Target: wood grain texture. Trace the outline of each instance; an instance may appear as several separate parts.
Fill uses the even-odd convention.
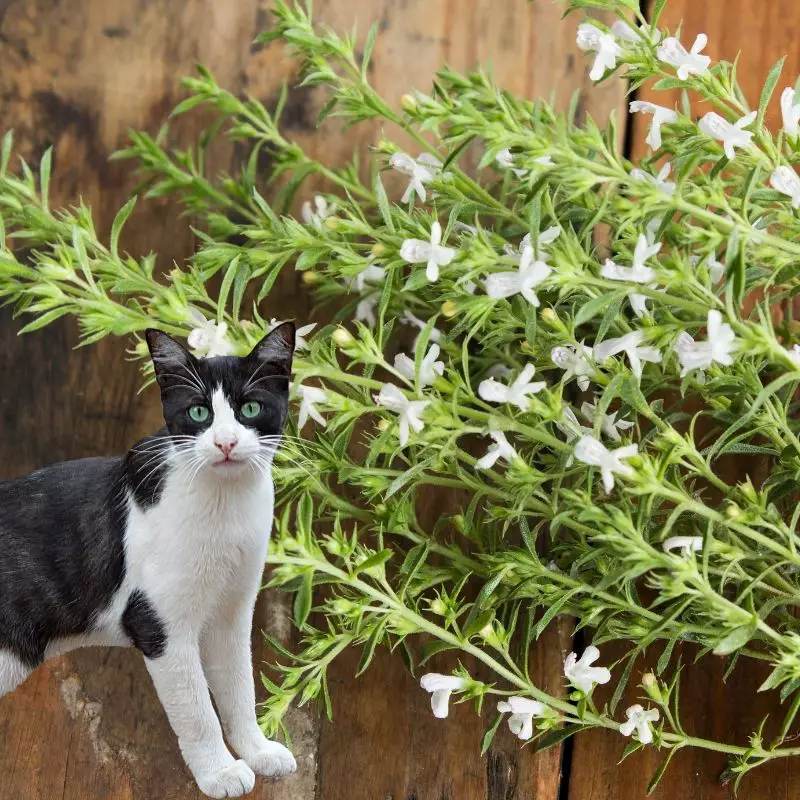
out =
[[[794,84],[800,69],[800,54],[796,45],[796,34],[800,27],[800,5],[790,0],[771,0],[755,3],[745,0],[698,2],[691,0],[669,0],[659,25],[673,31],[682,24],[681,40],[688,48],[698,33],[705,32],[710,40],[705,52],[715,60],[722,58],[732,61],[740,53],[738,76],[749,105],[757,107],[763,82],[774,63],[784,54],[788,57],[767,114],[767,123],[776,132],[781,124],[778,98],[783,87]],[[772,723],[766,730],[774,732],[786,709],[781,709],[776,692],[760,695],[755,692],[768,673],[763,666],[743,659],[727,683],[722,683],[727,661],[707,656],[698,666],[693,664],[695,652],[687,648],[681,652],[685,666],[681,692],[684,728],[692,735],[743,744],[768,712]],[[569,800],[594,798],[643,799],[648,782],[664,756],[649,748],[616,765],[628,741],[614,733],[594,732],[576,738],[569,787]],[[675,757],[661,785],[652,796],[657,799],[692,798],[699,800],[721,800],[734,797],[732,784],[720,785],[718,778],[727,764],[723,756],[698,750],[686,750]],[[757,769],[743,780],[738,800],[783,800],[800,796],[800,762],[795,759]],[[637,114],[632,123],[632,150],[635,159],[648,152],[644,141],[649,120]],[[654,92],[644,87],[639,97],[668,107],[678,102],[678,93]],[[732,458],[726,465],[725,479],[732,482],[745,478]],[[641,672],[652,669],[659,655],[655,650],[641,666]],[[637,691],[628,691],[628,702],[620,704],[619,717],[624,717],[624,708],[638,696]],[[692,110],[699,117],[711,108],[697,101]],[[604,648],[604,657],[614,657],[612,648]]]
[[[52,189],[54,206],[82,199],[93,208],[99,231],[107,231],[115,212],[135,184],[130,164],[107,162],[109,154],[124,143],[128,126],[155,132],[180,95],[179,80],[200,57],[227,88],[248,91],[273,106],[282,80],[290,79],[296,66],[278,46],[252,47],[253,36],[268,23],[269,0],[145,0],[115,4],[104,0],[8,0],[0,3],[0,31],[5,66],[0,74],[0,128],[15,127],[20,152],[34,164],[51,143],[56,149]],[[561,753],[557,748],[538,756],[502,731],[485,760],[479,757],[481,728],[470,707],[459,705],[446,723],[432,718],[428,697],[397,661],[383,653],[364,677],[353,679],[359,654],[351,652],[333,669],[335,723],[320,723],[314,711],[299,709],[288,719],[300,768],[296,776],[277,782],[259,781],[254,796],[266,800],[354,799],[555,800],[559,792]],[[18,691],[0,701],[0,800],[182,799],[200,797],[184,767],[139,655],[131,651],[95,650],[75,653],[42,667]],[[528,97],[555,94],[559,106],[565,108],[573,91],[588,89],[584,60],[574,47],[574,21],[562,22],[557,5],[516,0],[316,0],[316,17],[345,32],[357,21],[362,37],[374,20],[382,31],[375,50],[371,77],[379,91],[395,102],[412,87],[429,90],[433,72],[446,62],[462,70],[491,61],[497,83]],[[2,478],[22,473],[40,464],[71,457],[122,452],[139,436],[161,424],[155,392],[138,395],[138,368],[124,359],[122,342],[108,341],[77,351],[75,325],[64,323],[18,340],[18,323],[0,314],[0,380],[13,389],[0,397],[4,436],[0,446]],[[345,132],[334,118],[318,131],[313,124],[323,100],[317,90],[298,92],[284,115],[285,133],[327,163],[339,164],[380,137],[379,125],[363,125]],[[169,201],[141,203],[127,226],[124,244],[133,254],[158,251],[163,268],[190,255],[194,242]],[[532,673],[544,687],[559,690],[561,661],[570,641],[569,626],[548,633],[533,654]],[[264,315],[309,317],[308,299],[288,273],[264,306]],[[256,612],[256,665],[267,657],[257,631],[266,627],[286,640],[292,637],[285,604],[265,594]],[[580,106],[600,119],[622,102],[620,85],[587,92]],[[188,145],[205,121],[189,116],[171,130],[174,143]],[[216,155],[215,169],[231,169],[236,153],[223,147]],[[426,508],[431,520],[450,502],[441,496]],[[453,663],[442,659],[433,666],[446,669]]]

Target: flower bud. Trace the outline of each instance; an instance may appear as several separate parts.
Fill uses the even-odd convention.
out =
[[[451,300],[447,300],[442,303],[441,308],[441,313],[447,318],[452,318],[457,312],[456,303]]]
[[[329,553],[333,555],[337,555],[341,553],[341,547],[340,542],[333,538],[330,538],[325,541],[325,548]]]
[[[543,321],[549,323],[555,322],[558,318],[555,310],[549,307],[546,307],[541,311],[540,316]]]
[[[461,514],[457,514],[452,517],[452,521],[453,525],[459,533],[464,533],[466,528],[465,517]]]
[[[346,347],[352,345],[355,341],[353,335],[343,327],[339,325],[332,335],[332,341],[339,347]]]
[[[412,113],[417,110],[417,104],[416,100],[414,96],[410,94],[404,94],[401,99],[401,105],[404,110],[410,113]]]
[[[319,274],[313,271],[308,270],[302,273],[302,282],[306,285],[311,285],[315,284],[319,282],[320,278]]]
[[[376,242],[371,249],[371,253],[374,257],[379,258],[386,255],[388,252],[388,248],[384,244],[380,242]]]
[[[388,511],[388,507],[383,503],[379,503],[374,506],[373,510],[376,516],[384,516]]]
[[[438,597],[431,601],[429,607],[431,612],[440,616],[444,616],[446,614],[447,610],[445,603]]]
[[[334,231],[338,227],[340,220],[337,218],[332,216],[328,217],[324,220],[324,225],[329,229]]]
[[[641,683],[642,687],[651,699],[659,704],[663,704],[663,698],[657,677],[651,672],[643,674]]]
[[[389,422],[387,419],[383,418],[378,421],[377,426],[378,430],[382,431],[386,431],[389,427]]]
[[[725,515],[730,519],[735,519],[741,515],[741,510],[737,504],[731,501],[725,510]]]

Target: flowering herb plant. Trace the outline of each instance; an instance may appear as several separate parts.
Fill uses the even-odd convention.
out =
[[[207,136],[197,150],[178,151],[140,132],[118,157],[137,159],[153,196],[176,194],[200,230],[200,248],[187,264],[160,276],[151,256],[137,260],[119,251],[119,236],[134,200],[119,211],[107,244],[97,238],[88,208],[52,212],[48,205],[49,153],[37,171],[11,172],[11,135],[5,138],[0,175],[3,235],[0,294],[33,319],[22,330],[35,330],[64,315],[76,316],[86,343],[110,334],[134,336],[136,355],[145,356],[140,331],[154,324],[187,340],[200,357],[246,351],[272,324],[258,312],[281,270],[294,268],[335,317],[330,325],[302,327],[292,385],[298,421],[275,471],[281,505],[271,552],[272,583],[294,592],[294,618],[303,636],[299,653],[272,642],[283,661],[262,712],[265,729],[276,730],[290,703],[322,698],[330,711],[326,672],[332,660],[351,644],[363,647],[362,671],[385,644],[421,673],[429,657],[451,650],[453,671],[420,675],[437,717],[446,717],[451,697],[497,708],[483,747],[504,720],[520,739],[550,744],[593,726],[631,737],[630,750],[653,745],[666,754],[653,786],[674,753],[690,745],[726,752],[737,780],[756,765],[800,753],[788,744],[800,704],[800,624],[797,619],[800,444],[795,395],[800,379],[800,350],[792,301],[799,288],[800,104],[781,78],[781,62],[770,72],[757,109],[749,108],[729,62],[710,63],[701,34],[688,51],[677,35],[659,28],[662,0],[647,22],[634,0],[567,0],[567,10],[605,9],[618,17],[610,28],[588,18],[577,27],[577,46],[592,58],[591,77],[599,82],[620,71],[634,88],[685,89],[680,109],[633,100],[630,113],[650,115],[649,155],[635,165],[621,154],[613,118],[605,128],[503,92],[483,73],[438,72],[431,93],[410,92],[396,110],[370,86],[367,73],[375,29],[358,59],[353,39],[313,27],[309,9],[275,0],[275,26],[263,39],[280,39],[302,60],[303,85],[324,87],[329,99],[320,116],[339,115],[349,124],[378,119],[416,144],[412,154],[385,137],[376,149],[367,181],[356,163],[337,170],[313,160],[280,132],[285,93],[274,111],[223,90],[206,69],[185,82],[190,94],[173,113],[209,106],[220,117],[215,129],[253,148],[240,175],[208,177],[203,168]],[[691,643],[699,657],[759,659],[772,667],[761,689],[778,692],[786,710],[781,728],[768,739],[761,727],[745,743],[697,739],[680,724],[678,643]],[[563,694],[548,694],[530,679],[529,652],[558,615],[572,616],[592,644],[565,658]],[[432,524],[421,511],[430,486],[454,489],[451,509]],[[329,192],[307,197],[299,220],[285,213],[306,177],[323,177]],[[618,708],[636,662],[644,666],[639,703]],[[781,92],[782,129],[770,132],[763,119],[774,91]],[[624,657],[612,665],[596,646],[627,642]],[[689,111],[688,90],[712,108],[697,121]],[[747,467],[727,478],[720,466],[733,453]],[[612,682],[616,691],[603,705],[593,699],[596,685]],[[492,678],[480,679],[459,664],[466,655]],[[258,174],[259,152],[271,154],[271,174]],[[474,151],[480,154],[475,171],[458,166]],[[266,178],[277,188],[269,205],[261,193]],[[32,248],[24,262],[13,254],[17,242]]]

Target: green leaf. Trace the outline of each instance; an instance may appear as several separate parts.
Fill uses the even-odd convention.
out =
[[[492,724],[483,736],[481,746],[481,756],[484,756],[489,749],[500,724],[503,718],[503,714],[498,714]]]
[[[373,554],[355,567],[352,574],[357,574],[361,572],[367,572],[381,566],[393,557],[393,551],[390,549],[384,549]]]
[[[379,173],[376,173],[373,188],[378,204],[379,209],[384,223],[386,227],[390,232],[394,232],[395,228],[391,213],[391,205],[384,187]]]
[[[361,67],[361,74],[363,82],[367,82],[368,69],[375,43],[378,31],[377,23],[373,23],[368,33],[365,44]]]
[[[226,270],[221,284],[217,302],[217,322],[221,323],[225,316],[225,309],[229,292],[236,276],[240,256],[238,253],[231,261]]]
[[[646,794],[649,795],[654,791],[661,780],[673,756],[681,748],[677,747],[673,747],[668,752],[666,756],[663,760],[650,780],[646,790]]]
[[[559,744],[570,737],[584,730],[589,726],[577,724],[567,725],[544,736],[537,740],[536,745],[536,751],[539,752],[550,748]]]
[[[780,76],[786,57],[784,55],[771,69],[766,79],[760,98],[758,112],[755,124],[755,128],[760,128],[763,124],[764,117],[770,100]]]
[[[742,625],[734,629],[726,636],[714,647],[713,652],[716,655],[728,655],[743,647],[753,636],[757,629],[757,624],[755,621],[746,625]]]
[[[574,321],[575,326],[577,327],[590,321],[599,314],[608,310],[609,304],[614,302],[625,296],[628,290],[626,289],[608,293],[605,292],[585,303],[578,310],[575,316]]]
[[[110,251],[115,258],[119,258],[119,239],[124,226],[131,214],[137,202],[137,196],[133,195],[118,211],[111,226],[110,241]]]
[[[302,630],[307,620],[311,610],[312,605],[313,585],[313,571],[309,570],[304,573],[302,582],[299,587],[295,595],[293,608],[294,620],[298,628]]]
[[[373,659],[377,645],[382,641],[388,619],[383,617],[375,626],[365,644],[355,677],[359,677],[368,667]]]
[[[39,169],[41,190],[40,189],[41,205],[44,210],[48,209],[49,186],[51,173],[53,148],[52,146],[47,148],[42,156]]]

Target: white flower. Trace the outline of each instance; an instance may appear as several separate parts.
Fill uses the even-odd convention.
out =
[[[526,171],[523,169],[519,169],[513,168],[514,160],[514,156],[508,148],[506,148],[497,153],[496,158],[496,162],[502,167],[508,169],[513,169],[514,174],[519,178],[525,177]]]
[[[683,556],[688,556],[693,551],[701,551],[703,548],[703,538],[699,536],[674,536],[663,541],[662,548],[665,552],[670,552],[675,549],[680,549]]]
[[[308,345],[306,337],[317,327],[317,323],[312,323],[296,329],[295,338],[295,351],[307,349]],[[271,317],[269,328],[270,331],[279,326],[283,322]]]
[[[562,379],[566,381],[575,376],[579,387],[583,392],[588,389],[590,380],[595,374],[592,359],[592,349],[581,343],[577,345],[565,345],[553,348],[551,352],[551,359],[555,365],[566,371]]]
[[[460,677],[435,673],[428,673],[420,677],[421,688],[426,691],[432,693],[431,706],[435,718],[447,718],[449,709],[449,701],[451,693],[463,690],[468,684],[467,680]]]
[[[666,162],[656,177],[638,168],[632,169],[630,174],[634,179],[648,182],[666,194],[672,196],[675,192],[676,188],[676,184],[667,180],[671,170],[671,163]]]
[[[579,660],[577,654],[572,652],[568,655],[564,663],[564,674],[568,681],[586,694],[590,692],[595,684],[604,684],[609,682],[611,677],[610,671],[604,667],[594,667],[590,666],[601,656],[598,648],[594,646],[588,646]]]
[[[616,420],[617,412],[609,414],[604,414],[601,424],[601,431],[613,441],[621,441],[620,431],[628,430],[634,426],[633,422],[626,420]],[[596,404],[584,402],[581,407],[581,413],[589,422],[594,423],[597,412]]]
[[[403,242],[400,251],[400,256],[405,260],[412,263],[427,262],[426,275],[430,283],[438,280],[440,266],[448,265],[456,255],[457,251],[451,248],[441,246],[442,229],[439,222],[435,221],[431,228],[430,242],[414,239],[408,239]]]
[[[596,55],[590,74],[590,79],[594,81],[600,80],[607,70],[616,68],[616,58],[623,55],[623,50],[616,41],[614,35],[603,31],[590,23],[581,23],[578,27],[576,44],[583,51],[594,51]]]
[[[633,331],[623,336],[606,340],[594,347],[594,355],[597,363],[601,363],[608,357],[624,352],[628,357],[632,371],[637,378],[641,378],[642,368],[642,361],[654,363],[659,363],[662,359],[661,351],[652,346],[642,346],[643,331]]]
[[[325,219],[334,214],[337,208],[335,204],[329,206],[327,201],[322,195],[314,195],[313,205],[308,201],[304,202],[301,209],[301,216],[304,222],[312,225],[318,229],[321,229]]]
[[[550,155],[543,156],[535,157],[534,162],[540,165],[545,167],[549,167],[554,166],[554,161]]]
[[[749,125],[756,119],[757,111],[753,111],[737,120],[733,125],[728,122],[716,112],[707,112],[697,125],[701,132],[713,138],[722,142],[725,154],[729,160],[734,160],[736,147],[746,148],[752,146],[753,132],[744,130]]]
[[[535,372],[535,365],[529,364],[522,369],[519,375],[510,386],[505,386],[491,378],[484,380],[479,384],[478,391],[479,396],[487,402],[498,403],[506,403],[515,405],[523,411],[527,409],[529,395],[535,394],[545,388],[546,382],[530,382]]]
[[[522,740],[529,740],[533,734],[533,717],[543,716],[547,710],[547,706],[538,701],[512,695],[508,700],[498,702],[497,709],[500,713],[510,713],[508,724],[512,733]]]
[[[385,277],[386,269],[373,263],[369,265],[358,273],[350,280],[349,287],[354,289],[360,293],[363,293],[371,288],[376,284],[382,283]]]
[[[631,101],[629,105],[629,109],[631,113],[635,113],[639,112],[652,114],[653,118],[648,135],[646,139],[647,144],[654,150],[658,150],[662,145],[661,130],[662,124],[666,124],[677,122],[679,118],[678,114],[675,110],[645,101]]]
[[[789,356],[791,357],[793,361],[800,365],[800,344],[794,344],[789,352]]]
[[[196,326],[190,333],[186,342],[196,356],[209,358],[213,357],[230,355],[235,352],[235,348],[227,337],[227,325],[224,321],[217,324],[212,320],[207,320],[196,309],[191,309],[190,314]]]
[[[504,433],[500,431],[491,431],[490,436],[495,442],[489,446],[486,454],[476,462],[476,469],[489,469],[501,458],[510,463],[517,458],[517,454],[514,448],[507,440]]]
[[[633,457],[638,453],[638,446],[633,444],[622,447],[612,451],[607,449],[601,442],[590,435],[586,435],[579,440],[574,449],[574,455],[577,460],[592,466],[599,467],[606,492],[610,492],[614,488],[615,482],[614,475],[619,474],[625,476],[629,476],[633,474],[632,468],[622,462],[622,459]]]
[[[619,732],[624,736],[631,736],[636,728],[639,743],[648,744],[652,742],[653,738],[653,734],[650,724],[659,720],[660,716],[659,710],[655,708],[646,710],[639,704],[634,704],[626,710],[626,714],[628,721],[620,725]]]
[[[680,334],[674,346],[682,367],[681,378],[694,369],[705,369],[709,367],[715,362],[725,365],[729,365],[733,363],[732,353],[735,348],[735,335],[730,325],[722,321],[722,317],[719,311],[712,310],[708,312],[707,325],[707,342],[696,342],[685,332]]]
[[[794,88],[786,87],[782,93],[780,102],[782,114],[783,126],[783,130],[789,137],[796,137],[800,131],[800,104],[795,104],[795,98],[796,94]]]
[[[716,284],[724,277],[725,271],[725,264],[716,258],[716,251],[712,251],[706,258],[705,262],[707,267],[712,284]],[[689,260],[692,267],[696,267],[702,260],[701,256],[692,255]]]
[[[561,420],[555,421],[555,425],[561,432],[565,434],[567,442],[571,442],[583,435],[591,435],[593,430],[583,425],[581,425],[574,412],[569,406],[565,406],[563,410]],[[570,465],[572,461],[572,457],[569,458]]]
[[[419,373],[419,386],[423,388],[433,384],[437,376],[442,376],[444,369],[444,362],[436,360],[440,351],[439,344],[432,344],[429,348],[428,352],[421,361]],[[395,357],[394,364],[395,369],[408,380],[413,381],[416,375],[414,359],[405,354],[399,354]]]
[[[775,170],[770,177],[770,185],[776,190],[790,197],[792,201],[792,207],[795,209],[800,208],[800,178],[794,169],[785,165],[781,165]]]
[[[601,275],[611,280],[622,280],[642,284],[651,283],[656,277],[655,271],[651,268],[646,266],[646,261],[657,254],[663,245],[659,243],[649,244],[646,234],[639,234],[633,256],[633,262],[630,268],[620,266],[610,259],[606,259],[605,263],[601,270]]]
[[[407,203],[415,192],[422,203],[426,201],[426,192],[425,185],[431,182],[441,170],[442,162],[429,153],[422,153],[416,160],[405,153],[400,152],[393,155],[390,159],[390,165],[396,170],[410,177],[410,181],[400,202]]]
[[[401,320],[402,323],[417,328],[421,331],[426,327],[427,322],[417,317],[408,310],[404,310]],[[434,327],[431,331],[429,341],[438,343],[441,342],[442,332]],[[414,341],[414,349],[416,349],[416,343],[419,338],[419,334]]]
[[[708,67],[711,61],[710,57],[701,54],[707,43],[707,36],[701,32],[696,38],[689,53],[676,37],[669,37],[660,44],[656,51],[658,58],[676,68],[678,79],[687,80],[690,74],[702,76],[708,74]]]
[[[319,387],[298,385],[297,388],[297,395],[300,399],[301,403],[298,418],[298,429],[302,429],[305,425],[309,417],[315,421],[323,427],[327,424],[325,419],[320,412],[316,409],[315,404],[327,402],[327,395],[325,391]]]
[[[362,298],[357,304],[354,319],[365,324],[371,328],[375,326],[377,320],[376,315],[376,310],[380,300],[380,294],[376,292]]]
[[[626,21],[622,20],[618,20],[613,23],[611,27],[611,31],[617,38],[629,43],[640,43],[642,39],[635,28]],[[640,25],[638,31],[647,39],[653,43],[658,43],[662,37],[662,33],[656,29],[651,31],[648,25]]]
[[[409,400],[397,386],[387,383],[382,386],[378,395],[373,396],[374,401],[379,405],[397,413],[399,417],[399,440],[402,447],[407,444],[409,436],[409,428],[418,433],[423,430],[424,424],[418,417],[430,403],[426,400]]]
[[[538,253],[539,260],[548,257],[548,246],[558,238],[561,233],[561,226],[555,225],[543,231],[540,231],[537,237],[536,246],[534,253]],[[510,258],[520,263],[527,249],[533,249],[532,235],[529,233],[523,237],[518,250],[511,244],[504,245],[504,252]]]
[[[534,289],[550,275],[552,268],[542,261],[534,259],[534,252],[532,247],[524,246],[517,271],[490,274],[485,280],[485,284],[487,295],[494,299],[506,298],[519,293],[533,306],[538,307],[540,303]]]

